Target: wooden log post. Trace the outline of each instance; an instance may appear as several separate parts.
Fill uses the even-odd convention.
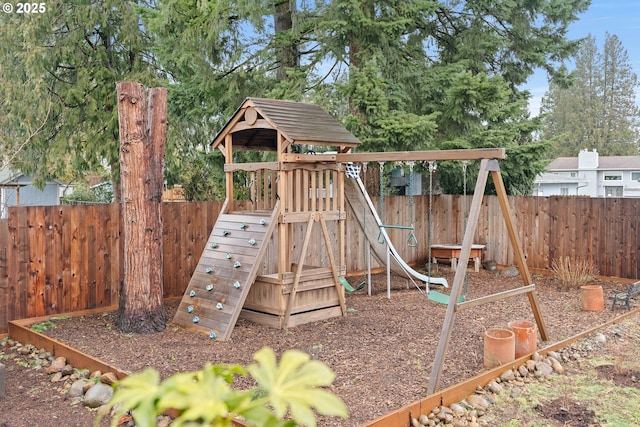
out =
[[[167,114],[167,92],[165,88],[153,88],[148,91],[143,85],[132,82],[119,82],[117,86],[120,144],[121,203],[124,249],[124,278],[121,287],[118,314],[116,322],[118,329],[123,332],[150,333],[164,330],[167,320],[167,314],[163,305],[163,264],[161,200],[162,196]]]

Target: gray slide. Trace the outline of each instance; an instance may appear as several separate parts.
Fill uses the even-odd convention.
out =
[[[358,221],[360,225],[365,231],[371,247],[373,256],[381,265],[385,265],[386,255],[386,249],[385,245],[377,244],[378,236],[381,233],[390,251],[392,257],[396,262],[391,265],[391,270],[395,273],[407,278],[411,276],[425,283],[441,285],[448,288],[447,280],[443,278],[435,278],[419,273],[408,265],[399,254],[391,241],[385,228],[381,227],[382,223],[370,198],[360,178],[345,178],[345,196],[353,211],[355,217]]]

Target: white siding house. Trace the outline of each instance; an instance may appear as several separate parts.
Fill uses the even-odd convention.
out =
[[[534,195],[540,196],[563,195],[578,195],[594,197],[640,197],[640,156],[599,156],[597,151],[582,150],[577,157],[560,157],[551,162],[544,173],[540,174],[534,182]]]
[[[64,195],[71,187],[55,180],[46,183],[45,187],[41,190],[33,185],[32,179],[28,176],[21,173],[9,170],[2,170],[0,173],[0,218],[7,218],[7,206],[48,206],[60,204],[60,197]]]

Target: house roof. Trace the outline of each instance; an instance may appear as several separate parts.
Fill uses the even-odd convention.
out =
[[[19,171],[9,170],[11,169],[0,170],[0,186],[10,187],[32,185],[32,178]],[[64,186],[68,186],[68,184],[56,179],[49,179],[46,183],[53,183]]]
[[[11,185],[14,186],[18,184],[17,179],[24,175],[20,172],[16,172],[9,169],[0,170],[0,185],[5,186]]]
[[[588,179],[584,178],[573,177],[565,175],[560,175],[552,173],[542,173],[537,176],[535,180],[535,184],[578,184],[587,183],[590,181]]]
[[[640,156],[598,156],[598,170],[611,169],[617,170],[626,169],[640,169]],[[573,171],[578,170],[578,157],[559,157],[552,161],[547,167],[547,171]]]
[[[211,144],[214,148],[223,143],[226,135],[233,134],[233,149],[254,149],[272,151],[277,149],[277,135],[278,131],[290,143],[314,145],[354,147],[361,142],[341,125],[338,121],[317,105],[290,101],[260,98],[247,98],[213,140]]]

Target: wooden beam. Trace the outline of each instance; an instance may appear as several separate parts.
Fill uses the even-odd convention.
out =
[[[470,300],[457,304],[456,309],[458,311],[469,308],[504,299],[525,293],[532,292],[535,290],[535,284],[530,285],[522,287],[501,292]]]
[[[224,165],[224,172],[245,171],[254,171],[266,169],[267,170],[279,170],[280,166],[280,162],[254,162],[250,163],[228,163]]]
[[[119,380],[126,377],[129,373],[106,363],[52,338],[39,333],[29,328],[24,321],[32,321],[35,319],[26,319],[22,321],[13,321],[9,322],[9,336],[20,342],[32,344],[38,348],[43,348],[51,353],[56,357],[65,357],[68,363],[80,369],[87,369],[92,372],[98,370],[102,372],[113,372]]]
[[[282,162],[309,162],[313,163],[318,162],[336,162],[336,154],[302,154],[296,153],[292,154],[288,153],[284,153],[282,156]]]
[[[343,316],[346,316],[346,300],[344,294],[344,288],[341,288],[339,281],[339,272],[336,263],[334,255],[332,251],[331,243],[331,239],[329,235],[324,216],[322,213],[319,213],[319,219],[323,234],[326,248],[333,277],[335,287],[337,292],[342,313]]]
[[[477,225],[483,197],[489,173],[487,167],[489,161],[482,158],[471,205],[467,224],[463,238],[461,252],[459,262],[456,269],[448,306],[446,312],[440,339],[438,345],[431,375],[429,379],[428,394],[434,393],[440,380],[445,357],[452,331],[455,318],[455,310],[456,302],[460,296],[464,279]]]
[[[307,254],[308,246],[310,241],[315,217],[315,213],[311,212],[308,216],[307,228],[301,251],[300,258],[297,267],[292,286],[291,291],[288,297],[286,309],[283,322],[283,328],[287,328],[292,311],[300,279],[304,266],[304,259]]]
[[[519,271],[525,286],[532,284],[532,280],[518,236],[516,232],[512,213],[509,205],[505,187],[499,170],[499,166],[496,161],[491,173],[499,202],[508,232],[509,237],[515,254],[515,260]],[[548,341],[549,337],[540,311],[535,292],[531,292],[527,294],[541,337],[543,341]]]
[[[336,161],[341,162],[354,162],[411,161],[450,160],[467,160],[490,159],[502,159],[506,158],[506,152],[504,148],[497,148],[493,149],[487,148],[482,149],[468,149],[446,150],[420,151],[386,152],[356,153],[335,154]]]
[[[233,210],[234,204],[233,177],[233,170],[228,170],[230,171],[225,171],[226,179],[226,199],[229,200],[230,204]],[[225,145],[224,143],[225,151],[224,155],[225,157],[225,166],[233,163],[233,158],[232,137],[230,133],[225,136]]]

